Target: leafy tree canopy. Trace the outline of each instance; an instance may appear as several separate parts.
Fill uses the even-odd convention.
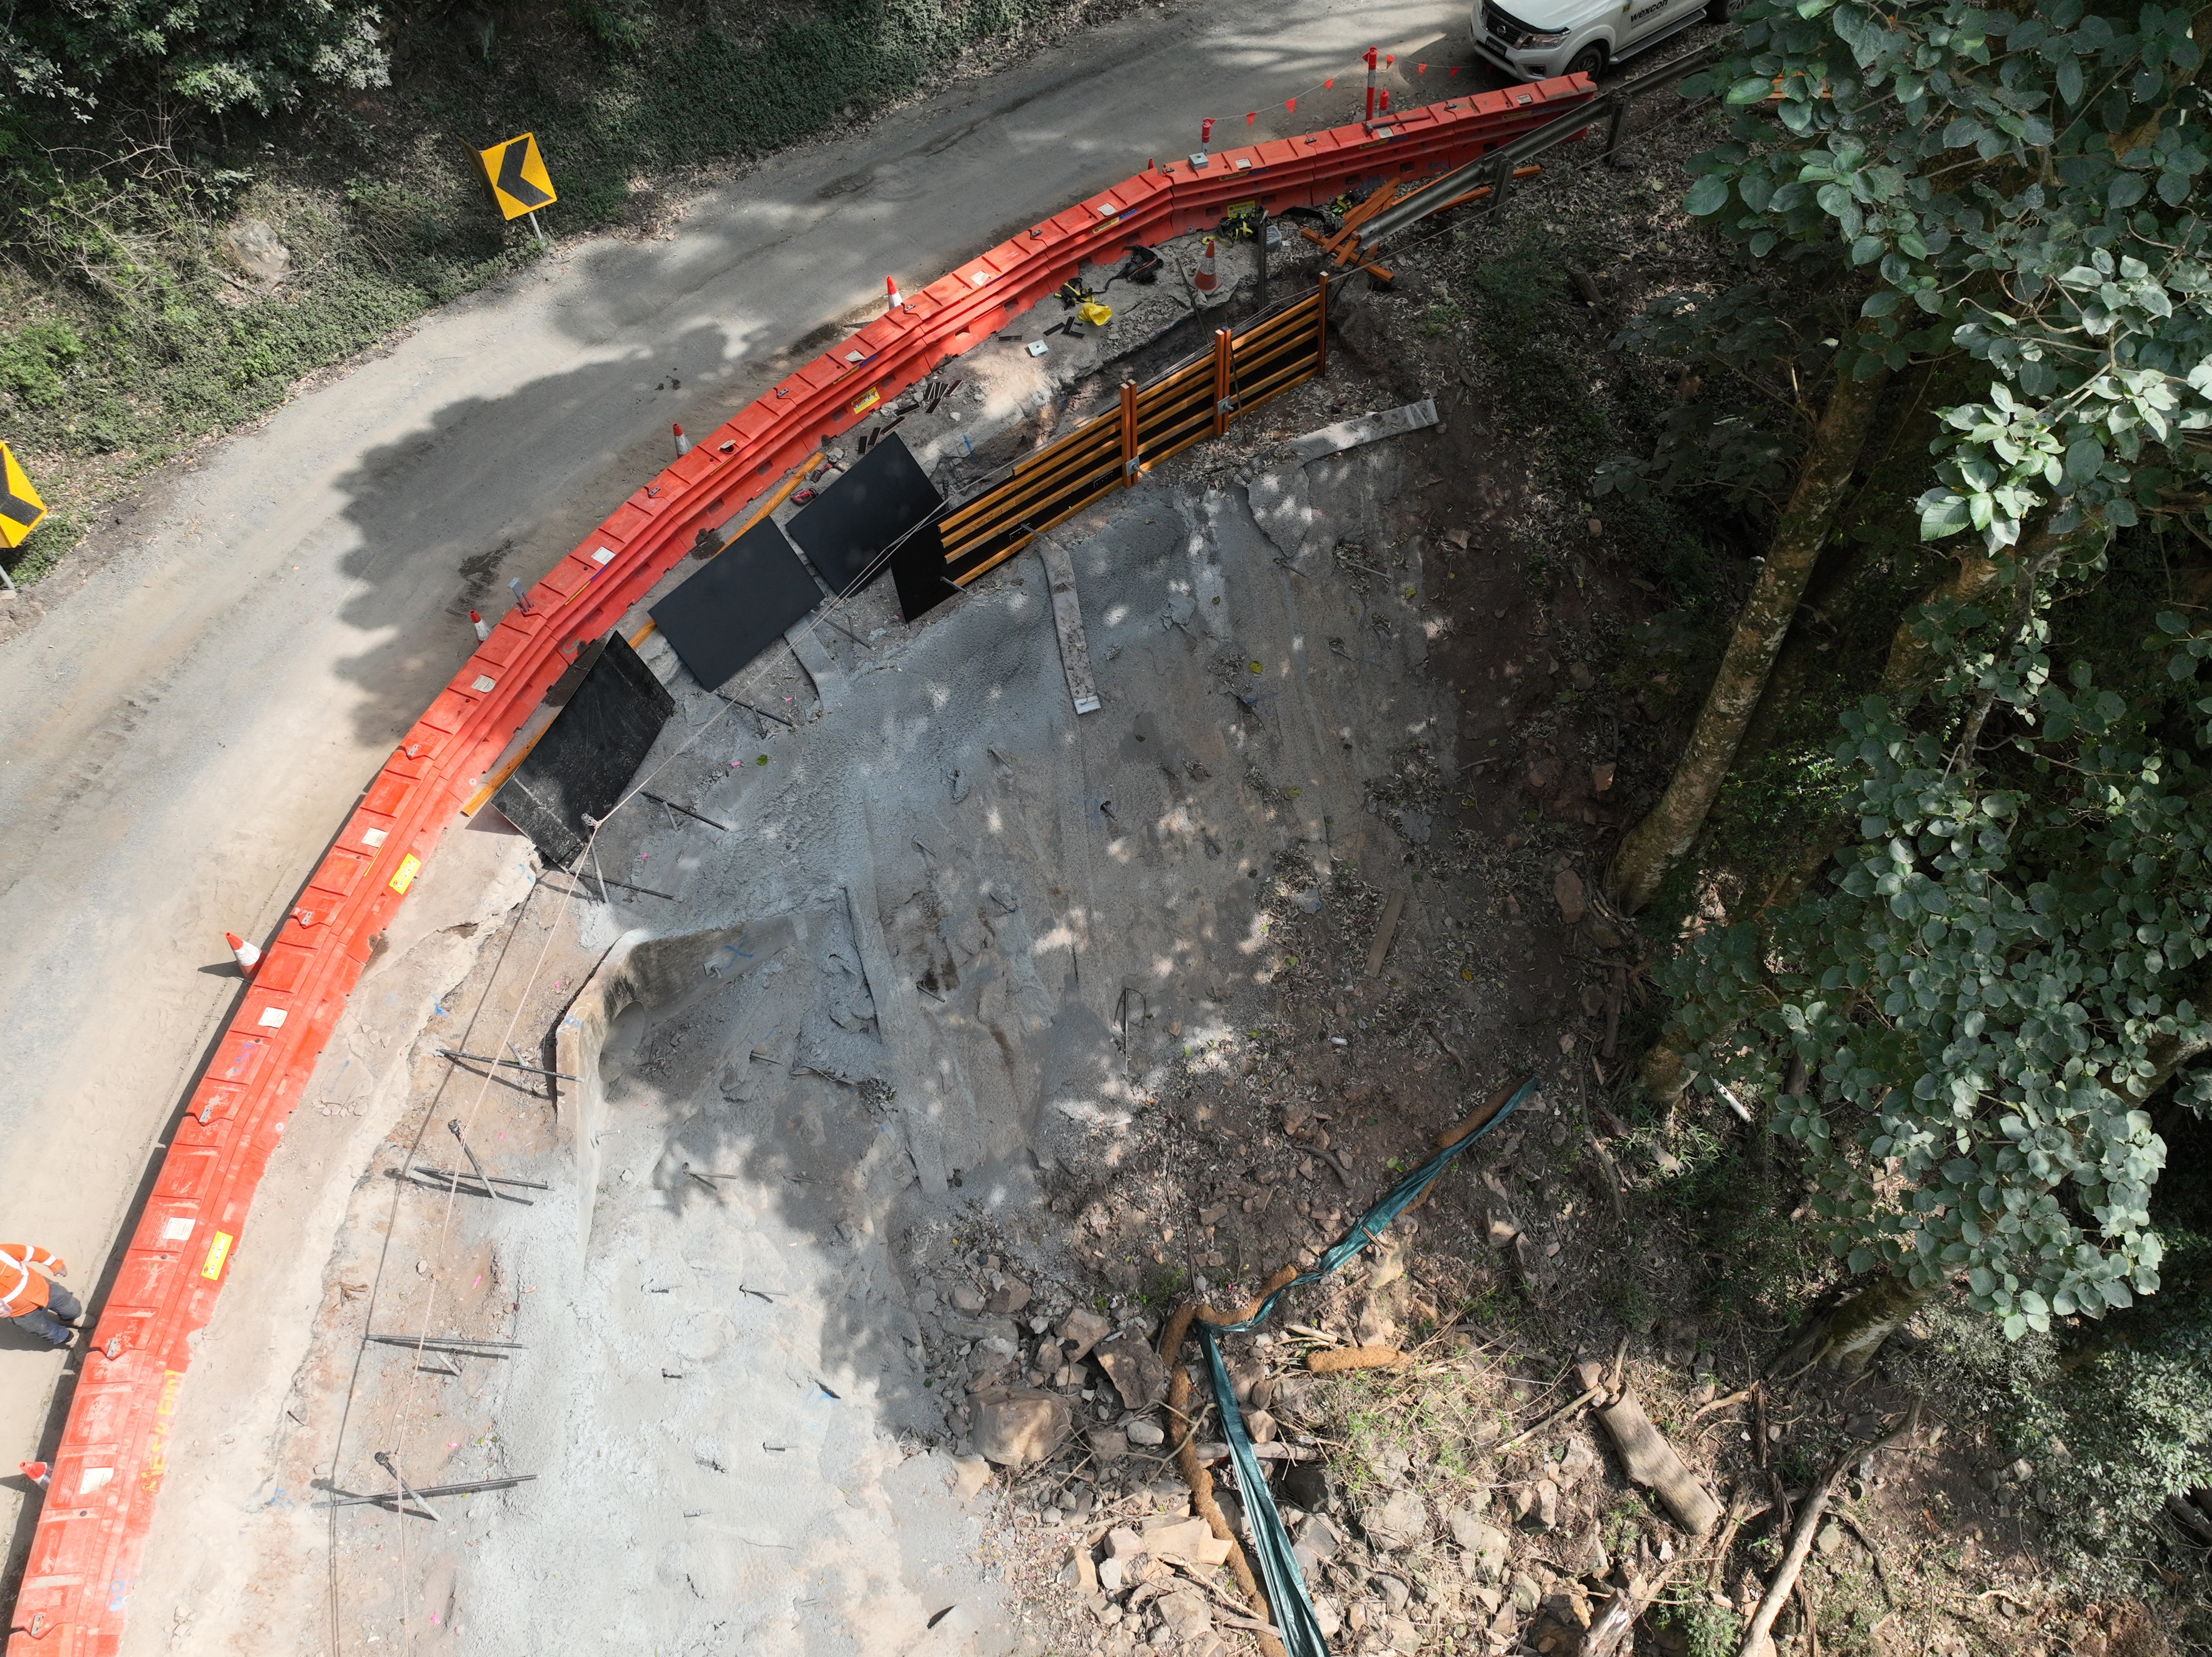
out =
[[[1671,968],[1683,1027],[1708,1074],[1729,1088],[1777,1096],[1775,1126],[1803,1147],[1814,1217],[1855,1270],[1883,1268],[1921,1288],[1963,1276],[1973,1302],[2016,1334],[2076,1313],[2094,1316],[2157,1289],[2161,1244],[2148,1223],[2148,1196],[2166,1156],[2142,1102],[2183,1058],[2212,1045],[2206,1012],[2212,953],[2212,773],[2206,767],[2212,699],[2196,675],[2212,646],[2169,612],[2121,690],[2104,686],[2081,655],[2055,674],[2045,623],[2038,618],[2008,664],[2007,698],[2021,731],[1985,776],[1931,732],[1907,730],[1878,697],[1850,717],[1834,757],[1853,774],[1860,842],[1841,858],[1840,878],[1762,929],[1747,921],[1698,938]],[[1795,1056],[1818,1081],[1798,1096],[1778,1089],[1778,1067]],[[2212,1099],[2212,1078],[2184,1078],[2191,1101]]]
[[[1869,277],[1861,331],[1841,344],[1857,373],[1923,354],[1963,350],[1991,371],[1986,397],[1946,410],[1938,479],[1919,502],[1925,538],[1978,531],[1995,555],[2040,513],[2056,533],[2124,528],[2155,512],[2204,516],[2212,494],[2212,273],[2197,184],[2209,161],[2203,54],[2187,12],[2149,3],[2126,14],[2057,0],[2014,12],[1959,0],[1894,5],[1854,0],[1753,0],[1733,57],[1685,85],[1686,92],[1722,91],[1735,110],[1731,141],[1697,158],[1687,209],[1717,220],[1760,256],[1808,246],[1838,249]]]
[[[1926,1290],[1954,1278],[2013,1336],[2075,1314],[2095,1316],[2157,1289],[2162,1247],[2148,1209],[2166,1154],[2144,1105],[2172,1080],[2200,1108],[2212,1089],[2184,1068],[2212,1044],[2203,1007],[2212,997],[2212,701],[2197,675],[2212,645],[2155,600],[2150,520],[2203,525],[2212,490],[2212,280],[2197,185],[2208,161],[2202,54],[2186,14],[2148,3],[2124,15],[2060,0],[2013,12],[1970,4],[1752,0],[1735,56],[1703,79],[1734,106],[1731,141],[1697,159],[1686,205],[1742,240],[1757,259],[1829,259],[1861,273],[1856,329],[1838,331],[1838,372],[1863,375],[1934,358],[1988,372],[1984,395],[1945,410],[1917,529],[1929,541],[1977,531],[1991,576],[1917,616],[1929,667],[1916,707],[1869,697],[1836,748],[1857,832],[1827,880],[1779,914],[1696,936],[1673,968],[1680,1032],[1709,1079],[1775,1097],[1774,1125],[1804,1147],[1813,1215],[1848,1262]],[[1798,1093],[1778,1085],[1793,1057],[1814,1081]]]
[[[45,0],[42,4],[8,6],[0,14],[0,72],[13,77],[15,94],[27,102],[60,107],[88,119],[104,100],[159,95],[188,109],[216,113],[241,109],[262,114],[295,107],[318,87],[362,88],[386,83],[389,61],[384,15],[375,4],[335,3],[333,0]]]

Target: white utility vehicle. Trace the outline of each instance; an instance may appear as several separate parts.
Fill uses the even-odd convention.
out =
[[[1646,50],[1701,21],[1728,21],[1741,0],[1510,0],[1511,10],[1492,0],[1477,0],[1472,9],[1474,47],[1480,55],[1523,82],[1575,73],[1601,74],[1610,65]]]

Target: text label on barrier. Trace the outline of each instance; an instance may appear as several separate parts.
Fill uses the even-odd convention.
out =
[[[510,222],[553,203],[558,198],[532,133],[526,133],[478,152],[481,162],[503,217]]]
[[[47,514],[47,508],[15,456],[4,443],[0,443],[0,543],[11,549],[21,544]]]

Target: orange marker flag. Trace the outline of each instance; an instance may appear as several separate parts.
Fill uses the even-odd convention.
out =
[[[1425,63],[1419,63],[1417,65],[1417,76],[1425,74],[1426,65]]]
[[[1323,89],[1333,89],[1334,77],[1331,77],[1323,82]]]
[[[1295,113],[1297,100],[1295,97],[1285,100],[1286,112]]]
[[[1256,118],[1256,112],[1250,112],[1247,115],[1248,126],[1253,124]]]

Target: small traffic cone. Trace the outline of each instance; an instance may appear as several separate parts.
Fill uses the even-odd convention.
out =
[[[691,446],[680,424],[672,424],[672,428],[677,456],[680,458],[689,452]]]
[[[1218,286],[1215,240],[1209,236],[1204,242],[1200,257],[1192,279],[1192,285],[1196,291],[1204,294],[1214,293]]]
[[[894,277],[886,276],[887,311],[897,310],[906,303]]]
[[[480,642],[487,640],[490,631],[490,624],[475,610],[471,609],[469,613],[469,619]]]
[[[242,974],[250,976],[255,971],[262,958],[263,953],[258,946],[246,941],[234,933],[227,932],[224,935],[227,943],[232,950]]]
[[[51,1474],[50,1465],[43,1461],[24,1461],[19,1463],[19,1472],[22,1477],[41,1490],[48,1488]]]

